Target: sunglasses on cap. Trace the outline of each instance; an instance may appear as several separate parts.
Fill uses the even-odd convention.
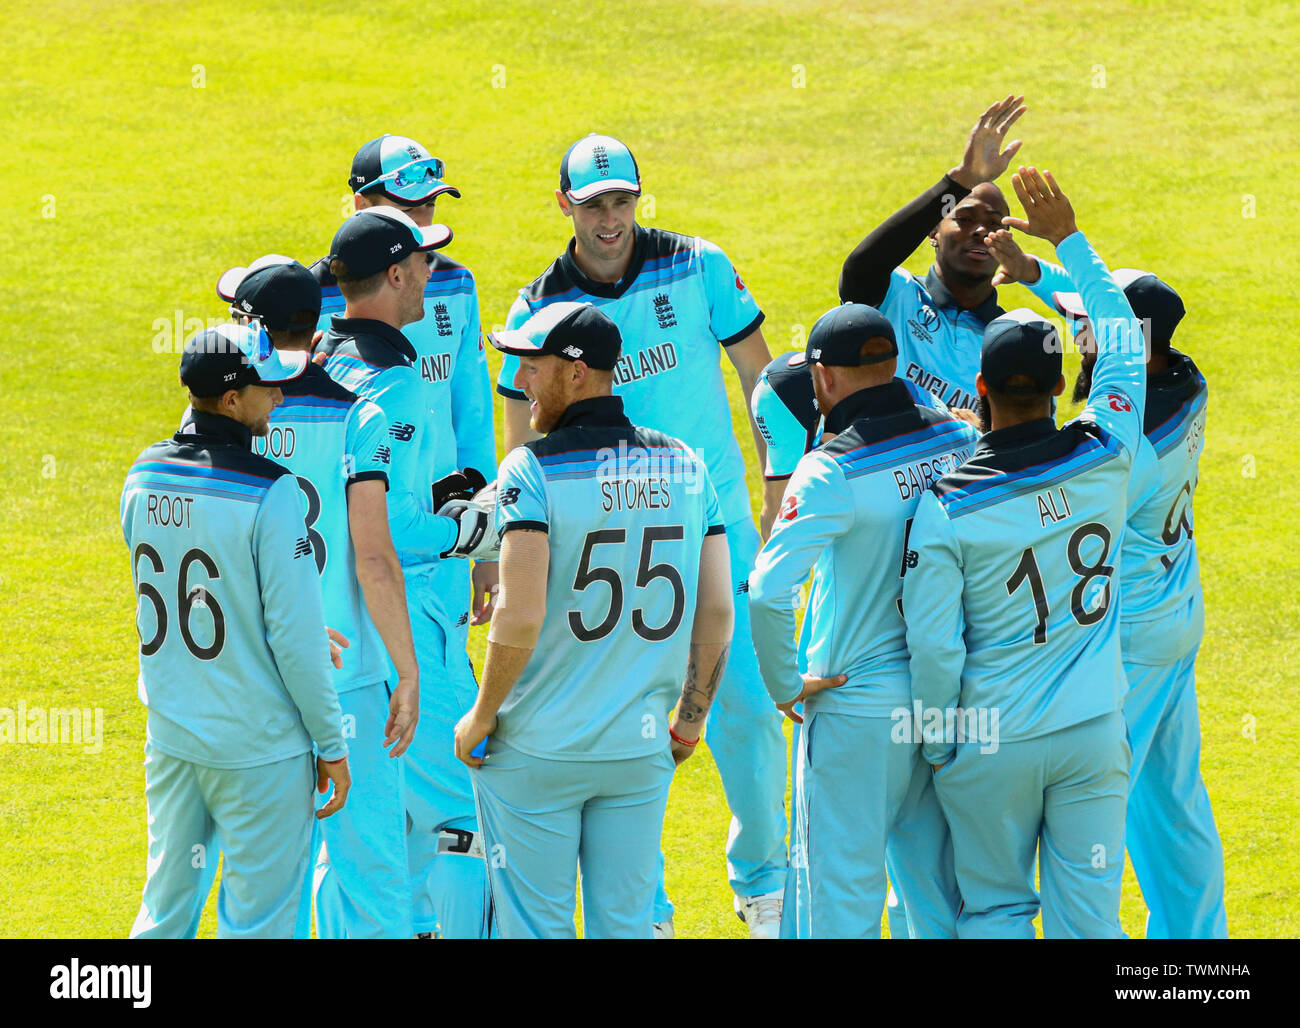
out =
[[[382,183],[388,183],[388,188],[402,190],[416,189],[441,181],[445,172],[445,165],[441,159],[431,157],[416,160],[378,177],[366,186],[366,191]]]

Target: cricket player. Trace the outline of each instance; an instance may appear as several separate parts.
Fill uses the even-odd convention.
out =
[[[502,534],[500,597],[490,630],[483,684],[476,703],[456,728],[455,753],[472,767],[494,896],[502,938],[573,938],[575,864],[581,871],[584,927],[586,938],[651,938],[658,849],[673,766],[691,755],[725,668],[733,623],[728,557],[720,508],[704,464],[681,442],[630,422],[611,386],[622,343],[617,325],[591,304],[552,303],[515,330],[491,335],[493,346],[518,358],[514,386],[529,399],[532,427],[544,436],[510,452],[499,471],[496,522]],[[485,759],[472,756],[474,748],[490,734]],[[664,717],[680,688],[674,721]]]
[[[947,830],[920,749],[909,727],[911,699],[900,597],[906,562],[906,534],[921,493],[936,479],[965,461],[979,439],[974,427],[916,403],[906,384],[894,378],[898,350],[890,322],[868,305],[846,304],[821,316],[807,339],[807,357],[819,406],[834,438],[801,458],[788,484],[780,515],[751,575],[749,601],[760,668],[772,700],[794,720],[801,721],[795,837],[807,860],[809,911],[796,916],[814,938],[878,937],[886,896],[886,848],[898,842],[909,887],[903,889],[913,934],[923,937],[954,937],[959,902]],[[808,612],[807,673],[800,674],[794,639],[794,598],[814,566],[813,590]],[[792,710],[796,702],[805,703],[802,717]]]
[[[416,654],[426,685],[422,692],[421,727],[406,770],[407,808],[410,813],[408,847],[414,897],[414,924],[417,934],[440,932],[444,937],[481,938],[490,934],[490,909],[485,870],[472,841],[476,826],[469,775],[451,753],[454,723],[472,704],[477,691],[472,675],[444,677],[449,643],[443,631],[444,616],[426,599],[437,594],[436,566],[445,556],[488,556],[494,547],[487,544],[486,515],[469,507],[459,522],[436,514],[435,489],[440,447],[450,446],[429,407],[428,392],[416,369],[418,356],[400,328],[423,317],[428,251],[446,243],[451,233],[441,226],[420,227],[395,207],[378,206],[357,211],[339,230],[332,243],[330,268],[347,303],[343,316],[336,315],[317,348],[332,379],[380,406],[388,420],[392,461],[389,500],[390,528],[404,572]],[[420,844],[426,829],[448,858],[435,860],[428,874],[416,874],[427,848]]]
[[[787,482],[804,454],[828,438],[816,397],[805,350],[775,356],[760,376],[751,395],[751,414],[766,445],[765,480]],[[810,937],[806,916],[808,908],[807,864],[804,853],[797,849],[792,855],[784,894],[781,933],[782,938]],[[886,904],[891,938],[909,938],[910,933],[905,910],[891,884]],[[936,396],[906,379],[899,379],[917,405],[948,412],[947,406]],[[795,721],[792,734],[792,797],[799,794],[798,760],[800,725]],[[807,671],[806,652],[811,621],[804,619],[797,651],[799,672]],[[906,871],[895,866],[892,854],[886,856],[892,884]],[[770,533],[770,523],[762,526],[765,539]],[[796,893],[801,891],[805,899],[796,903]],[[796,910],[805,915],[795,924]],[[795,711],[802,714],[801,703]]]
[[[1090,401],[1080,417],[1057,429],[1050,415],[1052,397],[1063,392],[1060,339],[1053,326],[1024,309],[994,320],[986,331],[977,386],[991,426],[970,460],[926,491],[917,507],[903,592],[914,704],[923,727],[923,750],[951,830],[957,877],[964,903],[958,922],[958,936],[1032,938],[1040,899],[1034,888],[1034,852],[1038,849],[1045,937],[1117,937],[1130,754],[1121,707],[1125,691],[1116,574],[1125,529],[1127,489],[1141,438],[1146,396],[1146,368],[1141,329],[1123,293],[1076,225],[1072,208],[1050,174],[1022,167],[1012,179],[1028,220],[1008,218],[1006,223],[1051,241],[1095,322],[1105,322],[1109,344],[1098,358]]]
[[[145,771],[149,827],[149,871],[132,938],[193,938],[221,856],[224,866],[218,904],[219,938],[290,938],[310,909],[306,885],[313,819],[312,785],[324,792],[333,782],[333,797],[315,815],[322,819],[343,808],[351,784],[340,709],[332,679],[320,588],[297,482],[286,469],[249,451],[251,437],[266,435],[269,413],[282,401],[279,387],[304,373],[305,356],[277,352],[263,330],[227,324],[198,333],[186,342],[179,373],[190,392],[194,429],[148,447],[131,466],[121,498],[121,524],[131,554],[140,642],[139,696],[148,709]]]
[[[434,252],[424,291],[424,315],[401,329],[412,349],[436,443],[426,448],[433,478],[442,480],[461,469],[474,468],[486,479],[494,478],[496,461],[491,384],[483,348],[475,279],[470,270],[440,252]],[[419,734],[406,761],[412,830],[408,842],[417,934],[430,937],[440,929],[433,893],[441,889],[476,888],[482,881],[482,871],[465,866],[472,843],[463,816],[467,798],[465,769],[448,756],[445,736]],[[455,696],[470,696],[478,688],[467,651],[469,625],[485,623],[490,617],[497,579],[496,561],[481,559],[473,562],[453,560],[438,563],[409,583],[418,659],[427,681],[449,682]],[[366,143],[354,155],[348,180],[357,210],[384,208],[399,210],[422,228],[432,226],[438,198],[462,194],[445,180],[445,164],[418,141],[389,133]],[[460,712],[445,709],[441,688],[423,690],[425,719],[443,717],[448,734]],[[321,328],[328,330],[330,317],[343,312],[344,298],[325,268]],[[476,932],[477,912],[466,908],[467,923],[442,925],[442,931],[460,937]]]
[[[590,135],[574,143],[563,156],[556,199],[561,212],[573,221],[574,236],[563,254],[519,294],[506,321],[512,330],[552,302],[592,302],[618,324],[625,348],[613,375],[613,391],[624,400],[629,418],[683,440],[708,467],[725,518],[734,596],[743,598],[759,543],[718,355],[724,351],[738,372],[747,410],[753,385],[771,358],[759,327],[764,317],[736,270],[721,249],[700,238],[639,226],[634,218],[641,185],[637,162],[624,144],[608,136]],[[785,744],[779,721],[766,697],[749,641],[748,604],[736,602],[736,646],[708,736],[733,816],[726,851],[735,909],[755,938],[776,937],[785,877]],[[506,442],[508,450],[531,438],[528,403],[514,382],[519,361],[507,354],[496,383],[505,398]],[[673,909],[663,888],[662,872],[655,915],[658,937],[671,937]],[[763,487],[765,513],[778,505],[783,485],[774,481]],[[760,462],[764,460],[763,440],[751,422]]]
[[[1120,566],[1124,602],[1121,609],[1122,652],[1129,691],[1123,704],[1133,753],[1125,842],[1148,908],[1146,938],[1227,938],[1223,854],[1208,794],[1200,772],[1200,732],[1195,690],[1195,661],[1204,629],[1204,610],[1193,530],[1193,503],[1204,436],[1207,395],[1206,381],[1191,359],[1170,345],[1186,309],[1175,290],[1152,274],[1134,269],[1119,269],[1114,275],[1148,336],[1146,412],[1129,492],[1129,513]],[[1098,350],[1086,307],[1063,268],[1022,253],[1005,231],[990,240],[1009,281],[1019,281],[1074,322],[1084,355],[1072,398],[1078,403],[1090,397]]]
[[[253,451],[274,459],[294,473],[306,500],[308,533],[321,582],[326,622],[352,641],[334,678],[349,742],[351,766],[357,780],[349,807],[321,824],[322,837],[315,856],[314,894],[319,938],[410,938],[414,932],[407,852],[404,762],[397,760],[409,747],[418,722],[419,684],[401,567],[388,527],[387,487],[391,448],[388,423],[379,407],[341,387],[318,365],[308,362],[304,375],[282,386],[284,402],[271,413],[268,435],[254,438]],[[221,277],[217,289],[238,319],[258,318],[279,352],[309,352],[321,305],[320,286],[310,272],[296,261],[270,254],[245,267],[232,268]],[[394,683],[389,682],[389,658],[398,672]]]
[[[840,299],[876,306],[893,323],[898,341],[900,375],[940,397],[952,409],[975,409],[978,400],[974,383],[980,367],[981,345],[986,325],[1003,314],[992,281],[998,264],[989,252],[986,236],[1000,227],[1010,208],[995,181],[1004,172],[1021,146],[1019,139],[1002,148],[1007,132],[1026,110],[1021,96],[1009,96],[986,109],[970,133],[961,163],[870,233],[844,261],[839,287]],[[898,266],[926,239],[935,250],[935,264],[923,279]]]

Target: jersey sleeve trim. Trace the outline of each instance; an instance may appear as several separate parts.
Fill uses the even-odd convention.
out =
[[[372,470],[357,473],[349,477],[347,485],[348,487],[359,482],[374,480],[379,480],[383,482],[387,492],[389,485],[389,480],[386,472],[379,470]]]
[[[503,525],[501,530],[503,534],[510,531],[519,529],[539,531],[549,533],[549,527],[546,522],[531,520],[516,520],[507,522]]]
[[[720,524],[715,525],[710,525],[704,533],[705,537],[716,535],[725,535],[725,526]]]
[[[509,399],[522,400],[527,400],[526,393],[501,385],[499,382],[495,387],[497,393]]]
[[[744,329],[724,339],[720,340],[721,345],[725,348],[743,340],[759,327],[765,319],[765,314],[760,311],[755,319]]]
[[[764,474],[764,480],[773,482],[778,481],[788,481],[792,476],[793,472],[789,473],[777,475],[775,474]]]

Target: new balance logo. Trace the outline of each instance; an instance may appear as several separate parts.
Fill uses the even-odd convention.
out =
[[[389,433],[395,440],[406,442],[412,439],[414,432],[414,424],[397,422],[390,426]]]
[[[374,459],[380,463],[387,464],[391,464],[391,448],[385,445],[377,448],[374,455]]]
[[[446,304],[441,302],[434,305],[434,316],[437,332],[439,336],[448,336],[452,335],[452,325]]]
[[[660,293],[653,298],[653,302],[656,318],[661,329],[673,328],[677,325],[669,297],[666,293]]]
[[[749,583],[747,579],[738,584],[736,590],[736,594],[739,595],[747,594],[749,591]]]
[[[462,613],[459,617],[457,621],[457,627],[462,627],[467,625],[469,618],[468,613]]]
[[[571,344],[565,346],[562,351],[563,353],[576,360],[581,359],[583,355],[583,351],[579,348]]]
[[[508,487],[499,492],[498,499],[499,506],[507,506],[515,504],[519,500],[520,491],[518,487]]]
[[[907,549],[904,555],[904,564],[906,569],[913,569],[917,566],[919,555],[918,551]]]
[[[295,546],[293,555],[295,559],[312,554],[312,547],[309,538],[304,537],[297,540]]]

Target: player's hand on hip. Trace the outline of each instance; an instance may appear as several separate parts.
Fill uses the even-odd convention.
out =
[[[1049,170],[1040,174],[1036,168],[1021,166],[1012,177],[1012,184],[1026,214],[1024,219],[1003,217],[1003,224],[1031,235],[1046,239],[1056,246],[1078,230],[1072,207]]]
[[[1017,139],[1003,149],[1003,143],[1010,128],[1026,111],[1022,96],[1010,95],[1004,99],[993,104],[980,116],[969,135],[961,164],[949,173],[952,178],[965,187],[972,189],[982,182],[995,180],[1004,173],[1023,143]]]
[[[350,641],[338,631],[327,626],[326,630],[330,648],[330,658],[333,665],[336,669],[342,669],[343,665],[341,653],[343,648],[350,648]]]
[[[399,679],[392,693],[388,718],[385,725],[384,747],[393,746],[389,752],[390,758],[400,757],[409,747],[414,737],[419,717],[419,679]]]
[[[1024,253],[1008,229],[999,229],[987,235],[985,240],[990,252],[999,262],[999,266],[995,273],[992,283],[995,288],[1005,284],[1020,283],[1030,284],[1038,281],[1041,275],[1037,262],[1033,257]]]
[[[317,756],[317,791],[322,794],[326,793],[331,782],[333,783],[333,794],[324,806],[315,813],[317,819],[327,818],[344,807],[351,783],[348,761],[346,757],[334,762],[328,762]]]
[[[470,625],[480,625],[490,622],[499,588],[499,564],[495,561],[482,561],[475,561],[471,574],[472,590],[473,589]]]
[[[476,706],[463,716],[456,725],[454,733],[454,748],[456,757],[471,768],[480,768],[485,759],[472,755],[472,751],[488,736],[492,734],[497,725],[497,717],[484,718]]]

